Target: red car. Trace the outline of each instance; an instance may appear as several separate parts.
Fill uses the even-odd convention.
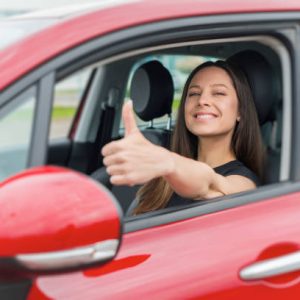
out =
[[[102,1],[93,5],[75,6],[3,19],[0,23],[0,175],[1,183],[0,270],[1,278],[0,299],[279,299],[300,299],[300,293],[300,99],[299,79],[300,73],[299,39],[300,4],[297,0],[277,1],[131,0],[125,1]],[[268,150],[264,184],[252,191],[133,216],[129,212],[137,187],[111,186],[102,163],[100,148],[110,140],[119,138],[123,133],[120,111],[123,103],[131,94],[141,131],[152,141],[167,147],[175,118],[183,82],[190,70],[200,62],[228,58],[235,60],[247,74],[256,102],[263,138]]]

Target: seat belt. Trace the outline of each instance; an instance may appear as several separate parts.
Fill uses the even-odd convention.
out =
[[[99,124],[95,141],[91,160],[88,169],[88,174],[90,174],[101,166],[102,166],[102,160],[103,158],[101,154],[101,148],[106,144],[111,141],[112,134],[115,117],[117,104],[119,99],[119,89],[115,88],[111,88],[108,93],[108,97],[106,101],[102,104]]]

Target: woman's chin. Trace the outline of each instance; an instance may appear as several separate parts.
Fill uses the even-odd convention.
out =
[[[201,126],[201,128],[191,128],[190,132],[197,136],[202,137],[207,137],[212,136],[219,135],[221,130],[217,130],[214,128],[210,128],[207,126]]]
[[[206,130],[196,131],[192,132],[194,135],[200,138],[218,138],[222,137],[231,136],[230,133],[230,131],[224,131]]]

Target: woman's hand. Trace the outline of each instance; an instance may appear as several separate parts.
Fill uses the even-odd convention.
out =
[[[143,184],[152,179],[157,177],[164,176],[170,173],[174,167],[174,164],[172,152],[167,150],[162,147],[154,145],[145,138],[137,127],[134,117],[132,105],[132,101],[129,101],[124,104],[122,114],[125,130],[125,136],[123,139],[109,143],[102,148],[102,154],[104,157],[103,163],[107,167],[107,171],[111,176],[110,180],[112,184],[119,185],[130,185]]]
[[[125,137],[121,140],[112,142],[104,146],[102,150],[103,161],[107,168],[107,171],[111,176],[110,180],[112,184],[119,185],[130,185],[143,184],[152,179],[158,177],[164,177],[176,193],[184,197],[195,199],[209,199],[213,197],[225,195],[243,191],[256,187],[250,180],[242,176],[236,175],[225,177],[218,174],[207,164],[184,157],[169,151],[162,147],[153,144],[143,137],[137,126],[134,117],[132,106],[132,102],[128,101],[123,107],[122,115],[125,128]]]

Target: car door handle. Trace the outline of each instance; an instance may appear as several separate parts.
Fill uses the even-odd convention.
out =
[[[290,254],[280,256],[275,258],[269,259],[254,263],[248,266],[243,268],[240,272],[240,277],[244,280],[256,280],[284,274],[300,270],[300,251],[297,251]]]
[[[26,254],[22,254],[16,255],[15,260],[16,258],[17,262],[25,267],[29,270],[36,271],[42,270],[47,271],[66,268],[71,267],[83,266],[88,265],[94,263],[107,261],[115,256],[118,248],[119,242],[118,240],[112,240],[114,239],[100,242],[90,245],[78,248],[67,250],[50,252],[44,253]]]

